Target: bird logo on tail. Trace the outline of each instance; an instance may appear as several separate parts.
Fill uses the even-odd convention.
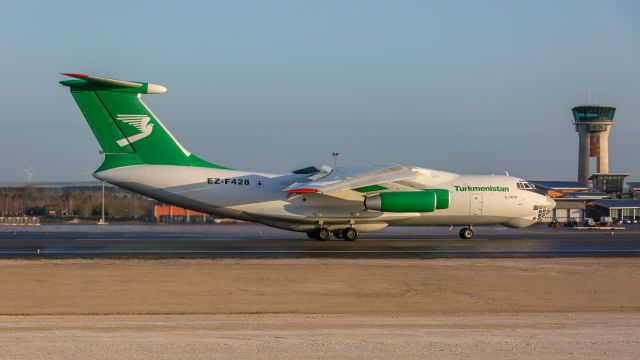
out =
[[[123,147],[148,136],[151,134],[154,124],[150,123],[150,117],[146,115],[128,114],[118,114],[116,119],[127,124],[137,129],[140,133],[118,140],[117,143],[119,146]]]

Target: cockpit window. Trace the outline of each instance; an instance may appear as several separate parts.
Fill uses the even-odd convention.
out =
[[[520,189],[531,190],[535,189],[535,187],[526,181],[522,180],[519,180],[517,184],[517,188]]]

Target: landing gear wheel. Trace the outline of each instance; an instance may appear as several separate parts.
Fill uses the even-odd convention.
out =
[[[347,228],[342,231],[342,238],[348,241],[354,241],[358,239],[358,231],[354,228]]]
[[[340,239],[344,238],[342,236],[342,232],[340,231],[334,231],[333,234],[336,239]]]
[[[308,237],[308,238],[313,239],[317,239],[316,231],[308,231],[310,232],[306,232],[306,233]]]
[[[468,227],[460,230],[459,235],[462,239],[469,239],[473,237],[474,233],[474,231],[469,227]]]
[[[326,228],[321,228],[316,231],[316,235],[318,240],[323,241],[327,241],[329,240],[331,236],[331,232]]]

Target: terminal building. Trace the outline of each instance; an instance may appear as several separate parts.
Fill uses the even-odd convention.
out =
[[[193,224],[203,224],[214,223],[216,219],[210,215],[182,208],[177,206],[156,202],[153,208],[153,214],[154,218],[157,223],[170,223]]]
[[[632,199],[640,199],[640,182],[628,182],[629,192],[631,200]]]
[[[556,201],[556,208],[544,217],[542,222],[549,222],[553,220],[560,222],[568,222],[574,220],[578,222],[583,222],[588,217],[598,220],[601,216],[609,216],[615,221],[624,221],[629,222],[640,221],[640,182],[629,182],[625,187],[625,178],[630,175],[626,173],[613,173],[609,171],[609,134],[614,123],[616,107],[593,105],[582,105],[572,108],[573,121],[579,140],[578,172],[576,181],[556,181],[530,180],[538,189],[544,192]],[[590,165],[592,157],[596,159],[596,171],[591,173]]]

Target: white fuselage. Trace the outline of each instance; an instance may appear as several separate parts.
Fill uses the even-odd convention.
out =
[[[309,231],[319,226],[336,229],[352,226],[361,231],[377,230],[390,225],[458,225],[501,224],[511,227],[525,227],[537,222],[541,216],[552,209],[555,203],[550,198],[529,189],[520,189],[517,183],[523,180],[515,177],[492,175],[487,176],[463,175],[421,168],[413,168],[417,176],[409,182],[386,185],[389,190],[404,191],[420,188],[436,188],[450,190],[450,203],[449,208],[426,213],[396,213],[365,210],[363,199],[369,194],[349,190],[334,194],[297,194],[293,196],[282,190],[294,183],[307,181],[308,175],[287,174],[282,175],[231,170],[164,165],[135,165],[103,171],[95,174],[96,178],[164,202],[213,215],[260,223],[293,231]]]

